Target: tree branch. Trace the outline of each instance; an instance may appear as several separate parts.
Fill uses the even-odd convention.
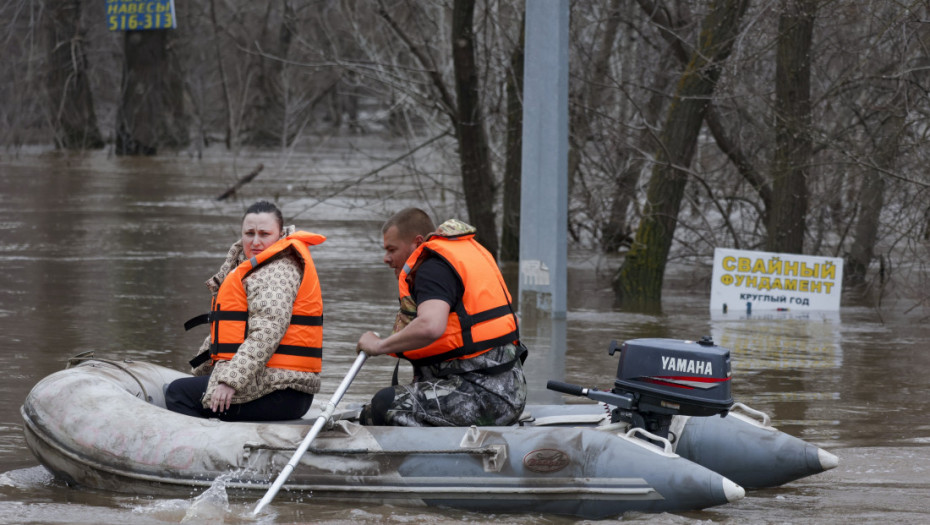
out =
[[[456,122],[456,105],[453,99],[441,77],[440,73],[418,46],[416,46],[410,38],[400,27],[389,13],[383,3],[379,1],[379,7],[378,14],[382,17],[395,33],[404,43],[420,64],[424,67],[434,86],[439,93],[442,105],[453,121]]]

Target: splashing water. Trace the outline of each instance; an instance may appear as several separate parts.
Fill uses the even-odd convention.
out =
[[[230,509],[226,487],[226,483],[231,479],[231,475],[223,475],[216,478],[210,487],[200,495],[195,498],[180,523],[194,523],[198,524],[215,523],[219,524],[224,523],[226,515],[229,513]]]
[[[48,486],[54,483],[54,477],[48,470],[39,466],[22,469],[16,469],[0,474],[0,486],[16,488],[24,488],[44,486]]]

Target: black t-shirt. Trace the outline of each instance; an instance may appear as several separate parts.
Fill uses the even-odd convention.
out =
[[[464,287],[456,273],[448,263],[439,257],[431,256],[422,262],[415,273],[413,286],[410,293],[418,305],[427,300],[436,299],[442,300],[449,304],[452,311],[460,301],[464,292]]]

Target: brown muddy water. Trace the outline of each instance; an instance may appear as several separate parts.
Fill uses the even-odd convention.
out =
[[[201,283],[217,268],[236,233],[244,206],[259,198],[277,198],[289,223],[327,235],[328,241],[314,250],[327,312],[323,398],[327,400],[354,358],[354,343],[365,329],[389,331],[395,305],[393,274],[382,265],[378,227],[387,214],[429,195],[437,219],[458,214],[454,192],[436,187],[456,180],[448,173],[416,178],[398,164],[372,174],[400,152],[371,139],[329,145],[323,150],[299,153],[247,153],[234,157],[222,151],[208,151],[203,159],[182,156],[124,159],[101,152],[77,155],[38,151],[0,154],[0,356],[0,524],[328,523],[445,523],[564,524],[577,520],[540,514],[494,515],[391,505],[338,505],[307,498],[276,500],[260,518],[250,517],[257,499],[229,496],[220,484],[182,499],[131,496],[64,486],[39,465],[24,443],[20,406],[31,387],[79,352],[94,350],[98,357],[141,359],[184,370],[202,335],[183,332],[182,322],[207,307],[208,296]],[[535,403],[557,399],[543,389],[547,378],[609,389],[617,363],[606,352],[609,341],[656,336],[691,340],[707,334],[732,351],[734,398],[771,415],[777,427],[838,455],[838,469],[777,488],[752,492],[735,504],[677,515],[626,515],[609,521],[664,523],[926,523],[930,518],[930,351],[930,311],[922,305],[928,290],[923,267],[912,268],[913,285],[886,292],[880,309],[845,301],[838,317],[715,319],[709,314],[709,278],[701,268],[671,268],[662,316],[632,315],[614,309],[607,269],[618,263],[588,253],[572,252],[569,276],[569,305],[564,347],[530,339],[529,378]],[[369,360],[344,400],[360,402],[390,381],[393,362],[387,357]],[[234,199],[218,202],[214,198],[261,162],[265,170]]]

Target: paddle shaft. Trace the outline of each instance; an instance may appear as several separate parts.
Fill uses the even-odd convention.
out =
[[[356,360],[327,404],[323,413],[319,416],[311,429],[305,437],[291,459],[283,469],[265,495],[253,511],[253,516],[258,514],[275,496],[292,472],[312,442],[335,411],[336,407],[367,358],[367,353],[359,352]]]

